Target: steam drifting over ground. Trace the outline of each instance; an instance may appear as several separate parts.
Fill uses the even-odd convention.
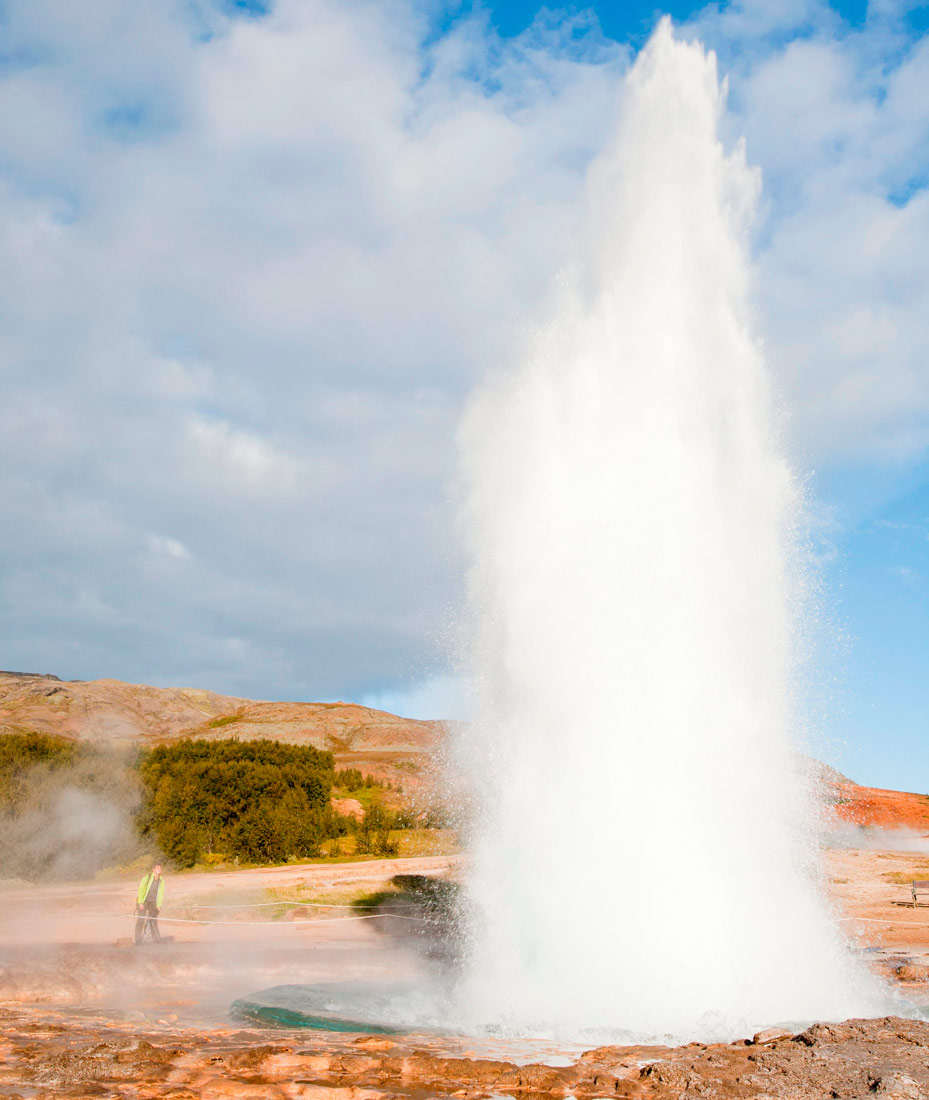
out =
[[[77,879],[92,876],[101,869],[131,862],[149,853],[148,847],[138,834],[136,818],[141,802],[141,792],[128,755],[104,750],[76,755],[72,763],[65,766],[53,763],[39,764],[18,774],[13,772],[11,797],[0,808],[0,880],[22,878],[31,881]]]
[[[645,1035],[734,1036],[782,1021],[870,1014],[882,1006],[882,992],[853,962],[820,896],[810,852],[814,818],[795,779],[791,681],[802,573],[795,543],[799,493],[778,441],[768,376],[750,313],[750,270],[744,241],[760,185],[741,148],[726,153],[716,132],[723,101],[713,54],[675,40],[665,20],[625,81],[617,138],[589,173],[586,230],[573,271],[556,290],[548,319],[532,336],[514,368],[487,382],[472,402],[461,432],[479,716],[459,745],[483,792],[470,893],[475,922],[465,997],[474,1023],[568,1036],[601,1029]],[[674,921],[675,906],[686,896],[693,912],[685,927]]]

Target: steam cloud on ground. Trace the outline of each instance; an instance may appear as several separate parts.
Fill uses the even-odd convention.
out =
[[[146,854],[147,850],[136,829],[135,818],[141,804],[141,788],[125,754],[102,752],[78,760],[71,767],[35,766],[20,775],[11,798],[0,809],[0,878],[24,878],[32,881],[88,878],[103,868],[124,865]]]

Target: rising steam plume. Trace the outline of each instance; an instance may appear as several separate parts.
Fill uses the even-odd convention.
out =
[[[795,651],[803,584],[796,538],[800,494],[778,437],[767,370],[753,323],[746,235],[761,183],[740,146],[727,153],[717,132],[723,101],[714,55],[675,39],[665,19],[627,77],[616,139],[589,172],[585,225],[574,271],[560,281],[547,314],[513,366],[487,382],[473,398],[461,431],[478,720],[459,736],[481,797],[469,890],[474,922],[464,997],[473,1022],[568,1036],[595,1029],[681,1037],[742,1034],[775,1022],[866,1014],[877,1008],[881,995],[853,960],[819,892],[811,855],[812,816],[793,765]]]

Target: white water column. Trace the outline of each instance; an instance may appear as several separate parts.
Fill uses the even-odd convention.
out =
[[[555,287],[547,312],[515,362],[478,389],[462,422],[463,520],[471,561],[471,649],[479,718],[458,742],[479,799],[469,891],[474,926],[462,998],[470,1022],[520,1033],[580,1036],[588,1029],[683,1038],[739,1035],[776,1022],[866,1014],[880,1009],[880,992],[848,952],[817,886],[812,817],[794,767],[794,654],[802,602],[802,564],[797,549],[799,492],[778,436],[764,355],[753,324],[747,232],[761,182],[740,147],[724,150],[717,129],[724,102],[713,54],[676,39],[664,20],[625,81],[616,138],[590,171],[576,265]]]

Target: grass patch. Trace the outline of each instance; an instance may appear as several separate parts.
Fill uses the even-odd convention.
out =
[[[897,885],[909,886],[914,880],[919,881],[924,881],[929,879],[929,861],[925,861],[921,865],[914,867],[907,871],[902,871],[886,872],[882,876],[886,882]]]
[[[166,915],[174,917],[225,920],[251,919],[273,921],[281,920],[292,910],[302,905],[328,907],[319,909],[319,916],[326,917],[349,915],[369,886],[321,888],[303,884],[291,884],[278,887],[224,890],[207,890],[177,901],[170,897],[170,876],[167,883],[169,895],[166,899]]]
[[[353,789],[342,787],[334,787],[332,794],[334,798],[343,799],[353,799],[359,802],[366,812],[375,804],[382,804],[381,788],[367,786]]]
[[[294,858],[282,863],[254,863],[234,860],[215,853],[207,856],[200,862],[189,868],[167,869],[168,881],[181,875],[223,873],[258,868],[356,863],[388,858],[414,858],[457,854],[462,850],[455,829],[406,829],[391,831],[391,838],[399,841],[399,852],[394,856],[356,853],[356,837],[352,834],[338,838],[339,854],[327,852],[315,858]],[[191,908],[207,904],[209,898],[219,901],[228,900],[245,905],[251,900],[273,900],[281,893],[294,898],[303,897],[302,891],[308,891],[307,900],[335,896],[310,887],[294,886],[277,891],[273,888],[256,891],[218,891],[196,896],[196,900],[184,903]],[[98,871],[96,877],[104,880],[143,875],[149,870],[156,856],[148,854],[123,864]],[[339,899],[353,902],[358,892],[341,890],[335,892]],[[324,848],[330,849],[334,842],[330,840],[323,843]],[[929,878],[929,865],[925,877]]]
[[[208,724],[209,728],[214,729],[219,728],[241,721],[243,716],[237,712],[236,714],[228,715],[212,719]]]
[[[359,896],[352,903],[354,908],[363,912],[373,912],[384,902],[398,897],[403,892],[391,882],[384,889]]]
[[[453,855],[462,851],[457,831],[450,829],[407,829],[396,834],[399,844],[399,857],[406,858]]]

